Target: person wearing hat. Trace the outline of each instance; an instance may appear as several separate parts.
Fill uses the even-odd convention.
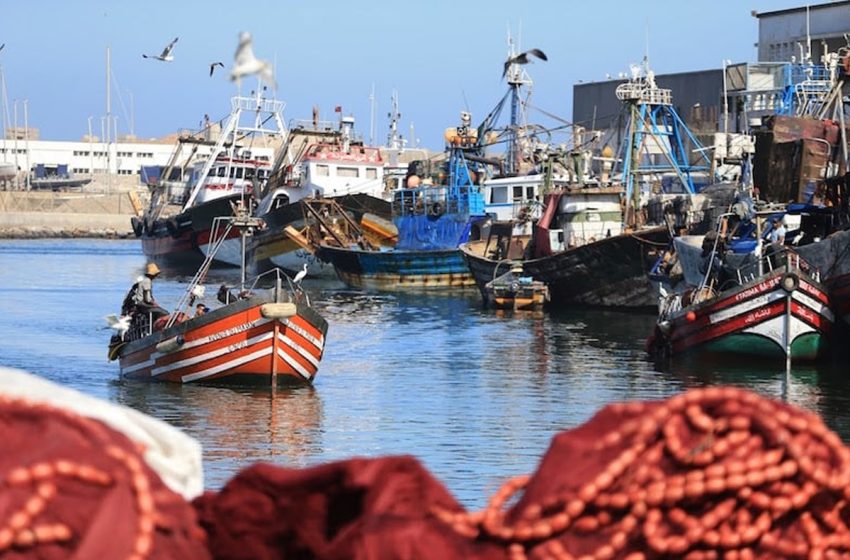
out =
[[[152,285],[153,281],[161,272],[158,266],[153,261],[146,264],[144,276],[140,278],[137,283],[134,295],[134,302],[137,308],[145,308],[149,309],[157,306],[152,291]]]

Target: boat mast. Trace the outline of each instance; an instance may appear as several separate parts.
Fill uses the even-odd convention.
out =
[[[708,172],[712,166],[705,151],[681,119],[673,106],[671,89],[657,87],[654,74],[645,58],[642,66],[632,65],[630,80],[617,86],[615,94],[628,108],[629,122],[621,150],[622,170],[622,181],[626,188],[626,223],[633,226],[637,225],[641,180],[644,176],[660,184],[664,173],[675,173],[686,192],[693,194],[697,191],[694,181],[694,172]],[[698,153],[700,162],[691,164],[691,153]]]
[[[513,61],[507,72],[507,80],[510,90],[511,112],[508,134],[508,146],[506,166],[506,174],[515,175],[519,170],[519,145],[518,141],[521,128],[525,126],[526,122],[523,103],[521,97],[521,87],[526,84],[530,89],[533,83],[523,66]],[[508,60],[514,59],[518,52],[518,47],[514,45],[513,40],[509,32],[508,39]]]

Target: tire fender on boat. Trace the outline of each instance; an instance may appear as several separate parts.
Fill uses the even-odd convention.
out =
[[[164,353],[170,353],[175,351],[181,348],[185,341],[184,337],[181,335],[176,336],[157,343],[156,348],[157,352]]]
[[[780,281],[780,287],[789,294],[795,291],[799,286],[799,278],[796,274],[788,272],[782,277]]]
[[[434,202],[429,209],[429,214],[431,217],[438,218],[444,213],[444,209],[442,203],[438,202]]]
[[[170,235],[175,238],[179,236],[179,224],[175,218],[171,218],[166,221],[166,227]]]
[[[295,304],[290,302],[281,302],[279,303],[270,303],[262,304],[260,308],[261,315],[265,318],[272,319],[282,319],[291,317],[297,315],[297,308]]]
[[[130,219],[131,226],[135,236],[140,237],[143,232],[143,224],[141,220],[136,216],[132,216]]]

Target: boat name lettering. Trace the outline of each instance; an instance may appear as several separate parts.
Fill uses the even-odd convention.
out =
[[[247,340],[245,341],[241,341],[237,343],[232,344],[228,346],[228,350],[229,352],[233,352],[243,348],[245,348],[249,345]]]
[[[231,336],[231,335],[248,330],[257,324],[258,320],[255,320],[239,326],[231,328],[221,332],[210,335],[209,338],[210,341],[214,341]]]
[[[762,292],[766,291],[771,288],[778,282],[778,279],[774,279],[770,281],[747,289],[735,295],[734,299],[736,302],[744,300],[749,298]]]
[[[766,309],[762,309],[749,314],[745,317],[744,322],[745,324],[749,324],[757,321],[765,317],[770,315],[771,310],[767,308]]]

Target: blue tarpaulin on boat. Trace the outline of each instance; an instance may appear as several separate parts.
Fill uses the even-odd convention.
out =
[[[424,215],[418,215],[398,217],[394,220],[399,233],[399,240],[395,248],[401,250],[430,250],[455,248],[462,242],[467,229],[467,221],[466,216],[461,217],[457,215],[448,214],[435,218]]]

